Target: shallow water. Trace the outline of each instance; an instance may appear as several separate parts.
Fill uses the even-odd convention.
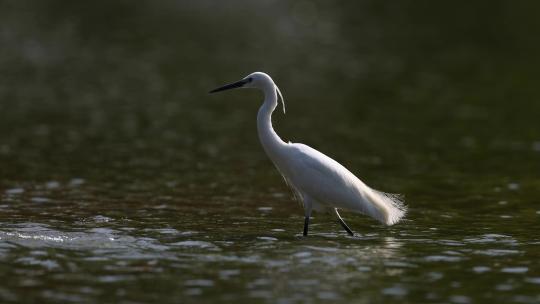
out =
[[[314,1],[217,4],[199,0],[196,5],[179,2],[95,2],[87,7],[55,1],[0,3],[1,33],[0,78],[0,302],[179,302],[312,303],[329,301],[348,303],[398,302],[471,303],[539,303],[540,297],[540,131],[537,117],[540,94],[535,76],[539,66],[537,20],[532,8],[484,3],[447,6],[404,2],[387,6],[372,0],[336,7]],[[350,238],[331,215],[314,213],[309,238],[302,237],[303,211],[263,153],[256,136],[255,117],[261,95],[247,90],[207,96],[208,90],[255,70],[270,72],[286,97],[287,115],[275,114],[276,131],[286,140],[304,142],[337,159],[375,189],[404,194],[410,211],[404,222],[386,228],[363,216],[341,212],[356,235]]]
[[[41,190],[11,189],[3,197],[0,257],[3,261],[0,271],[6,279],[0,290],[3,299],[12,301],[45,299],[71,302],[88,301],[169,301],[196,302],[202,299],[224,302],[235,299],[250,301],[305,302],[327,299],[365,302],[404,299],[417,301],[466,303],[497,298],[506,302],[537,303],[540,280],[538,265],[540,237],[530,232],[538,229],[539,209],[529,215],[509,211],[508,204],[492,203],[490,215],[472,214],[481,208],[460,209],[413,207],[407,220],[396,226],[385,228],[360,216],[349,215],[347,219],[357,232],[357,236],[349,237],[330,216],[316,215],[312,225],[312,233],[307,239],[301,236],[302,220],[300,207],[290,204],[287,193],[271,192],[267,195],[207,196],[187,201],[179,195],[155,197],[155,192],[139,196],[136,202],[128,202],[125,198],[105,199],[114,196],[114,191],[101,193],[102,200],[92,194],[92,186],[86,181],[78,185],[55,183],[52,190],[46,185],[34,185]]]

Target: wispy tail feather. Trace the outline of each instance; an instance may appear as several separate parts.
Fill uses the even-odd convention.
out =
[[[368,214],[380,222],[384,224],[389,226],[397,223],[404,217],[407,212],[407,207],[403,201],[403,196],[399,194],[395,194],[387,193],[379,191],[369,188],[370,191],[367,191],[366,196],[370,201],[373,205],[374,208],[369,208]]]

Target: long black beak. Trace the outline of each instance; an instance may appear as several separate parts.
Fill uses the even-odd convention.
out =
[[[223,86],[210,91],[209,92],[209,93],[213,93],[223,91],[232,89],[237,88],[243,87],[245,84],[249,82],[247,79],[245,79],[229,84]]]

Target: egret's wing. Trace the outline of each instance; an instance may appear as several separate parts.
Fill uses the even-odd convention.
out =
[[[288,166],[292,169],[288,173],[291,183],[302,192],[321,202],[328,204],[329,206],[348,209],[366,214],[388,225],[394,224],[405,215],[406,208],[399,197],[372,189],[366,185],[352,173],[339,163],[320,152],[308,146],[301,144],[292,144]]]
[[[334,204],[332,206],[350,209],[354,209],[359,202],[358,191],[358,186],[364,185],[354,175],[339,163],[320,152],[308,146],[301,144],[293,144],[293,148],[291,151],[289,168],[293,169],[289,172],[291,182],[302,192],[321,202]],[[362,185],[356,185],[359,181]]]

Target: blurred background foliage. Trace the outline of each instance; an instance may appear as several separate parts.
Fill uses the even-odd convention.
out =
[[[284,140],[305,142],[331,155],[374,183],[395,183],[389,176],[402,180],[424,178],[455,179],[466,173],[478,180],[495,176],[538,179],[540,140],[538,112],[539,25],[537,2],[485,1],[401,1],[393,4],[367,0],[343,3],[320,1],[44,1],[0,1],[0,161],[3,183],[80,176],[101,180],[116,179],[168,180],[182,174],[188,183],[207,184],[209,176],[221,175],[223,183],[253,184],[245,176],[279,185],[274,170],[257,171],[253,168],[271,168],[260,148],[255,129],[255,116],[262,97],[259,92],[245,91],[213,96],[206,91],[257,70],[269,73],[284,92],[288,114],[275,113],[276,128]],[[405,184],[394,191],[415,186]]]

